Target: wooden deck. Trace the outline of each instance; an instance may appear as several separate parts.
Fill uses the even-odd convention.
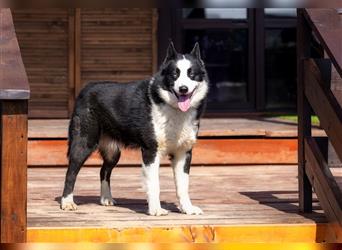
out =
[[[75,200],[79,205],[76,212],[67,212],[59,209],[59,202],[64,180],[65,168],[30,168],[28,174],[28,241],[34,242],[41,241],[121,241],[147,241],[153,233],[153,229],[158,228],[155,237],[160,233],[163,239],[176,239],[176,241],[189,241],[185,231],[194,228],[198,230],[215,231],[218,238],[221,233],[228,231],[232,234],[240,232],[234,240],[246,240],[262,241],[273,235],[271,241],[300,240],[318,242],[325,240],[327,236],[324,230],[325,217],[316,199],[314,203],[314,212],[310,214],[298,214],[298,201],[297,166],[292,165],[268,166],[193,167],[191,175],[191,186],[190,191],[193,202],[204,210],[205,214],[198,216],[188,216],[178,212],[172,174],[172,170],[168,167],[161,167],[161,199],[163,207],[171,211],[168,216],[160,217],[152,217],[145,214],[147,206],[144,192],[141,186],[141,169],[136,167],[119,167],[114,170],[111,181],[113,195],[117,202],[117,206],[109,207],[99,206],[99,168],[83,168],[76,183]],[[216,238],[216,242],[232,239],[223,237],[222,239]],[[255,230],[256,226],[263,228],[263,232]],[[334,173],[342,177],[342,171]],[[127,235],[124,240],[122,234]],[[304,231],[300,234],[299,229]]]
[[[224,119],[202,119],[198,142],[195,147],[194,151],[193,164],[198,165],[265,164],[297,164],[297,123],[277,119],[267,118],[226,118]],[[67,161],[66,155],[67,147],[67,134],[68,120],[29,120],[28,165],[36,167],[49,166],[67,166]],[[124,150],[118,165],[141,165],[141,160],[140,152]],[[93,154],[85,164],[89,166],[100,165],[102,161],[98,154]],[[326,135],[317,127],[313,129],[313,134],[320,136]],[[165,160],[161,163],[166,164]]]

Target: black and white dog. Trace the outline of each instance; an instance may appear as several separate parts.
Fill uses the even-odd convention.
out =
[[[115,205],[110,190],[110,178],[112,170],[119,160],[121,147],[141,148],[143,162],[142,166],[144,182],[147,193],[148,213],[156,216],[165,215],[169,212],[160,206],[159,168],[161,156],[169,155],[172,163],[176,188],[181,212],[188,214],[201,214],[202,210],[191,203],[189,196],[189,173],[193,147],[195,143],[199,127],[199,120],[205,106],[205,101],[208,90],[208,79],[204,64],[200,55],[200,49],[197,43],[190,54],[178,54],[171,42],[168,48],[166,57],[158,72],[151,79],[129,83],[98,82],[89,84],[82,90],[77,99],[75,109],[70,122],[69,133],[69,147],[68,152],[69,162],[61,204],[62,210],[73,210],[77,208],[73,200],[73,190],[77,175],[82,165],[92,152],[98,149],[104,161],[100,172],[101,188],[101,196],[100,201],[102,205]]]

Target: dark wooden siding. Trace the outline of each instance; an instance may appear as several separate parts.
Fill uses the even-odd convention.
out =
[[[157,13],[155,9],[39,9],[33,10],[26,9],[13,11],[16,30],[32,92],[29,104],[29,117],[50,118],[67,118],[72,110],[75,97],[86,82],[93,80],[109,80],[124,82],[147,78],[155,71],[157,54],[156,30],[157,24]]]
[[[81,9],[80,15],[81,19],[81,54],[80,62],[81,80],[80,86],[82,86],[87,82],[93,80],[110,80],[124,82],[146,78],[150,76],[155,65],[153,54],[153,50],[155,45],[154,36],[154,26],[155,15],[153,9]]]
[[[14,10],[13,14],[16,32],[18,37],[23,59],[28,76],[31,90],[31,98],[29,102],[29,113],[30,117],[58,117],[63,118],[68,116],[69,83],[68,76],[68,10],[64,9],[38,9],[30,10],[26,9],[24,10]]]

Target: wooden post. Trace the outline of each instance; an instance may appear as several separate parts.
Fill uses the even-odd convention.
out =
[[[18,243],[26,241],[27,211],[26,213],[27,201],[27,115],[28,110],[27,105],[30,93],[27,76],[25,70],[20,53],[19,47],[15,32],[11,13],[9,9],[0,8],[0,54],[0,103],[1,107],[0,134],[0,160],[1,164],[0,169],[0,208],[1,212],[0,235],[0,243]]]
[[[299,208],[301,212],[312,212],[312,187],[307,175],[305,171],[305,146],[304,142],[305,138],[311,136],[311,121],[310,106],[305,95],[304,84],[304,59],[310,57],[310,31],[304,17],[302,9],[298,9],[298,13],[297,18],[298,22],[297,29],[297,76],[298,81],[297,85],[297,89],[298,129],[298,174],[299,196]]]
[[[1,106],[2,110],[1,117],[1,187],[1,204],[1,243],[11,243],[26,242],[26,230],[27,224],[26,220],[27,216],[26,212],[27,196],[27,100],[17,100],[13,101],[2,101]]]

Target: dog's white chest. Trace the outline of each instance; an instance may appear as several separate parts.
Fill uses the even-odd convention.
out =
[[[196,141],[197,132],[198,128],[198,122],[196,119],[196,110],[189,110],[188,112],[184,113],[166,105],[162,106],[152,105],[152,121],[156,138],[158,145],[158,149],[161,153],[166,154],[172,154],[178,151],[186,151],[190,150]]]

